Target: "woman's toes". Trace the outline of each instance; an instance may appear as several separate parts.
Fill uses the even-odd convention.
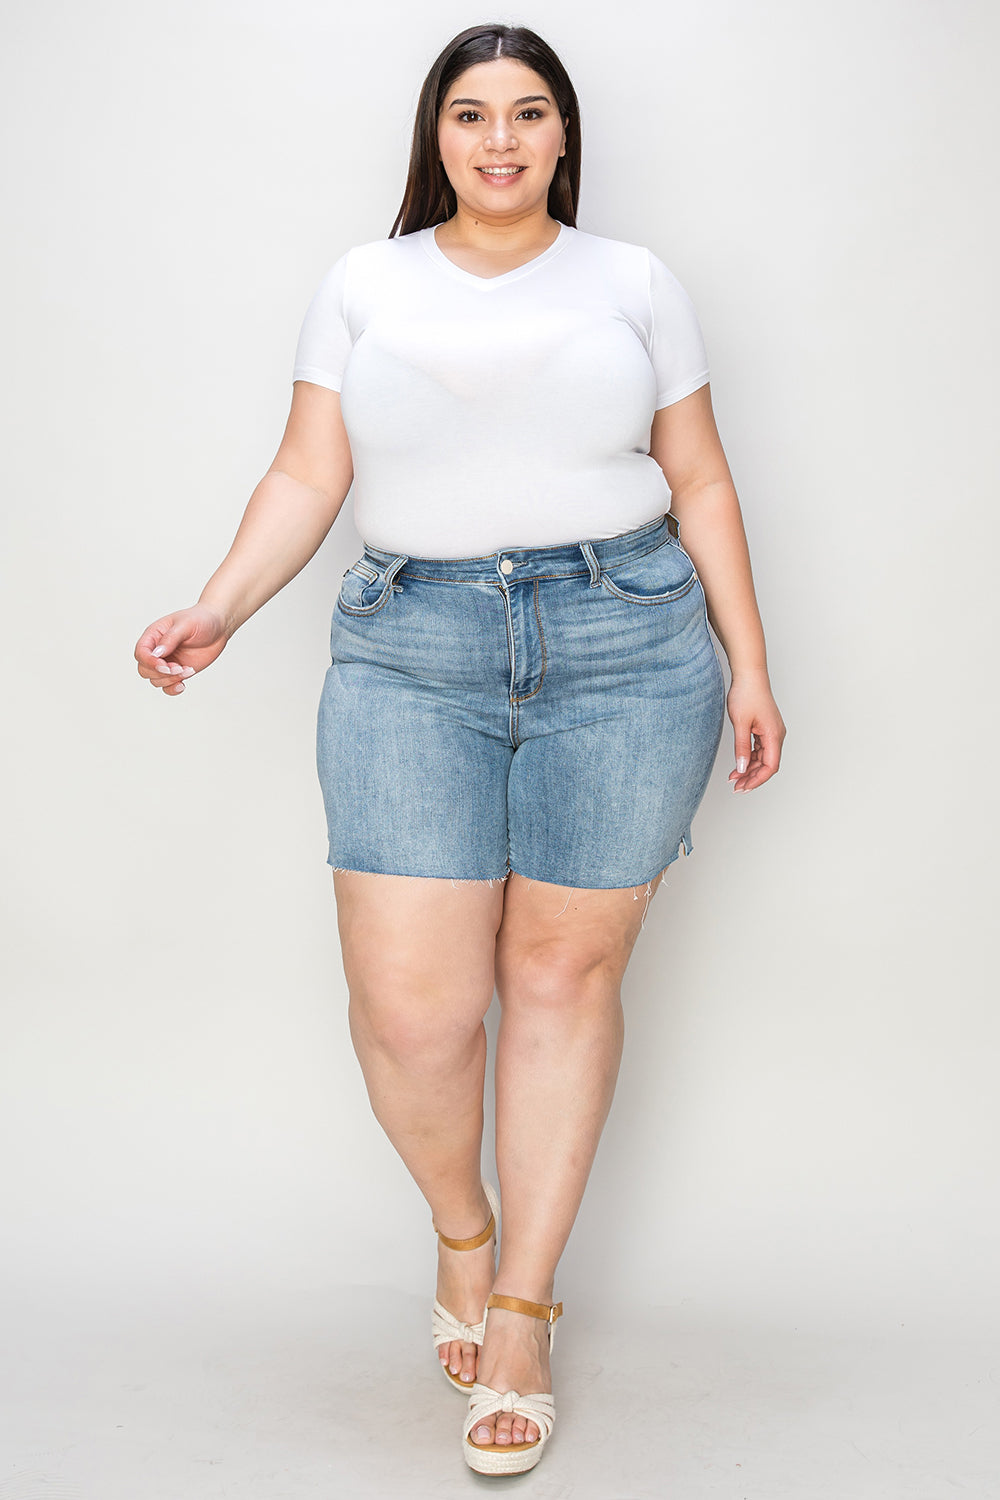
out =
[[[462,1355],[460,1370],[460,1377],[463,1382],[471,1384],[475,1383],[478,1351],[476,1344],[464,1343],[461,1345]]]
[[[508,1413],[502,1413],[497,1416],[495,1442],[500,1445],[509,1445],[512,1440],[512,1415]]]
[[[470,1435],[473,1442],[487,1445],[493,1442],[494,1438],[493,1430],[487,1421],[483,1421],[476,1425],[473,1429]]]

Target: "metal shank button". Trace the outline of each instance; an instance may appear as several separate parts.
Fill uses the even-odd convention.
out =
[[[500,570],[504,575],[508,575],[512,573],[514,566],[513,562],[508,559],[504,559],[500,564]]]

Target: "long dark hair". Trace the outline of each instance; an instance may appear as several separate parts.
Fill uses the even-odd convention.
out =
[[[533,30],[498,23],[469,28],[455,37],[442,51],[424,81],[417,106],[406,186],[402,203],[389,236],[407,234],[441,223],[456,213],[456,196],[439,159],[437,135],[439,117],[447,91],[458,76],[475,65],[505,57],[526,65],[543,78],[553,94],[560,118],[567,119],[565,156],[560,157],[548,194],[548,211],[553,218],[575,228],[579,191],[581,140],[579,105],[570,77],[554,51]]]

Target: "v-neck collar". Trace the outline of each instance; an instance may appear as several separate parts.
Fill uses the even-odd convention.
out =
[[[461,282],[476,289],[484,291],[511,283],[534,271],[552,259],[565,248],[572,234],[570,227],[560,222],[559,231],[553,243],[538,255],[507,272],[493,277],[483,277],[465,270],[450,259],[439,246],[436,239],[436,226],[429,227],[420,232],[423,246],[430,259]]]

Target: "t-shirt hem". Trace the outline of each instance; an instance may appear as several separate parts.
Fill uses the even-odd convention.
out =
[[[679,386],[673,388],[669,391],[658,394],[656,400],[655,409],[660,410],[675,403],[709,383],[710,377],[709,371],[705,370],[697,376],[693,377]]]
[[[319,385],[323,387],[339,393],[341,389],[341,379],[314,367],[304,366],[295,366],[292,377],[293,383],[297,380],[302,380]]]

